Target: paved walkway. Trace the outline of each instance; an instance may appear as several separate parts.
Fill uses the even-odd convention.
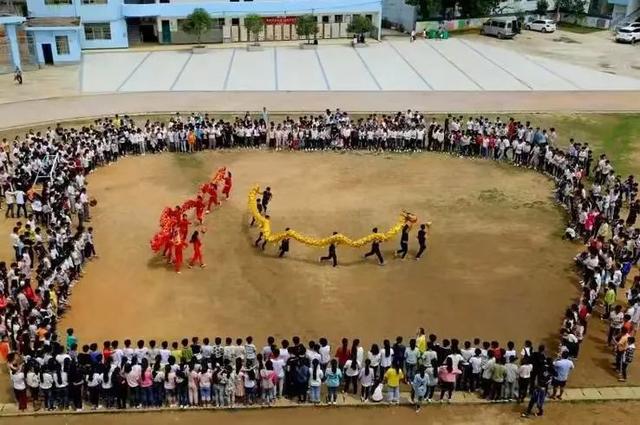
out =
[[[113,94],[74,96],[0,104],[0,128],[10,128],[83,118],[90,118],[116,114],[149,114],[198,111],[203,112],[230,112],[259,111],[264,106],[271,112],[289,112],[293,114],[323,111],[327,108],[339,108],[351,112],[394,112],[411,108],[426,112],[486,113],[501,112],[509,113],[530,112],[627,112],[640,110],[640,91],[552,92],[423,92],[325,92],[178,92],[127,93]]]
[[[600,388],[580,388],[566,389],[562,401],[548,399],[549,402],[586,402],[624,400],[640,400],[640,387],[604,387]],[[10,404],[0,404],[0,417],[37,415],[98,414],[129,413],[140,413],[152,411],[179,411],[184,409],[176,408],[148,409],[126,409],[120,410],[108,409],[92,410],[87,408],[85,403],[85,411],[56,411],[50,412],[42,411],[36,412],[29,410],[23,414],[19,412],[15,403]],[[455,393],[451,403],[455,405],[482,404],[493,404],[495,403],[480,398],[476,395],[460,391]],[[359,396],[347,395],[339,395],[336,407],[358,407],[363,408],[380,406],[386,403],[361,403]],[[324,404],[317,406],[310,404],[299,404],[282,398],[271,409],[330,407]],[[239,410],[267,408],[259,405],[249,407],[241,406],[230,408],[218,409],[214,407],[186,409],[190,411],[197,410]],[[410,406],[410,394],[403,391],[400,395],[400,405]],[[436,406],[440,402],[434,402]]]
[[[196,91],[345,91],[489,91],[493,90],[512,91],[640,90],[640,80],[624,76],[614,75],[552,59],[527,55],[512,49],[494,46],[468,38],[455,38],[441,41],[421,40],[411,43],[405,38],[398,38],[355,49],[343,40],[338,44],[322,44],[315,50],[303,50],[296,46],[264,44],[264,51],[248,52],[243,45],[222,49],[211,48],[195,54],[188,50],[143,50],[84,53],[80,79],[83,92]]]

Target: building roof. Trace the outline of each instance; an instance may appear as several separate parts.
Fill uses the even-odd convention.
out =
[[[80,19],[71,17],[68,18],[64,17],[48,17],[46,18],[29,18],[26,22],[26,26],[32,28],[38,27],[39,28],[43,28],[54,27],[58,28],[63,27],[79,27],[80,23]]]

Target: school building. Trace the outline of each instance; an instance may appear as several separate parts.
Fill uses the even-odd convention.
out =
[[[318,18],[318,39],[348,37],[347,28],[353,15],[365,15],[371,20],[376,28],[372,36],[379,37],[382,14],[382,0],[213,0],[205,1],[183,0],[27,0],[29,18],[25,24],[30,48],[38,63],[55,64],[80,62],[82,49],[124,48],[142,43],[178,44],[195,42],[195,38],[182,30],[182,22],[196,8],[203,8],[211,15],[214,24],[202,38],[206,43],[227,43],[248,41],[248,35],[244,23],[244,17],[249,14],[257,14],[264,17],[265,27],[259,39],[266,41],[285,40],[297,40],[295,24],[297,15],[312,14]]]

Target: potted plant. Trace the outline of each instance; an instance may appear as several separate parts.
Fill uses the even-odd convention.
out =
[[[258,51],[263,50],[259,42],[259,37],[264,28],[264,22],[261,16],[254,14],[248,14],[244,19],[244,26],[246,27],[250,42],[253,37],[253,43],[247,44],[247,51]]]
[[[300,49],[313,49],[317,48],[317,40],[316,35],[319,31],[316,16],[308,14],[297,17],[296,23],[296,32],[299,37],[306,39],[306,43],[300,43]],[[313,36],[313,44],[311,41],[311,36]]]
[[[354,34],[354,38],[352,42],[353,47],[366,47],[365,34],[371,32],[374,28],[373,24],[367,17],[360,15],[354,15],[352,19],[347,28],[347,31]]]
[[[202,35],[211,29],[212,20],[208,12],[202,8],[195,8],[191,14],[187,16],[181,28],[188,34],[193,35],[196,39],[197,44],[193,47],[192,52],[197,53],[204,52],[204,46],[202,43]]]

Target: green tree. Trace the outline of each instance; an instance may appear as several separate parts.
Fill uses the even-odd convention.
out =
[[[185,21],[182,26],[182,29],[187,33],[195,36],[198,44],[201,44],[201,39],[203,34],[209,30],[212,24],[212,20],[210,16],[206,10],[202,8],[195,8],[191,14],[187,16]]]
[[[361,35],[367,33],[371,32],[374,28],[373,23],[367,17],[360,15],[353,15],[352,19],[347,28],[348,32]]]
[[[547,0],[538,0],[536,4],[536,13],[539,15],[545,15],[547,12],[549,8],[549,4]]]
[[[558,0],[558,10],[566,13],[570,16],[574,16],[577,19],[585,15],[586,15],[585,8],[587,4],[586,0]]]
[[[254,35],[254,42],[257,46],[259,39],[259,35],[262,31],[264,27],[264,22],[262,17],[258,15],[254,14],[248,14],[244,19],[244,24],[246,28],[249,33]]]
[[[318,32],[317,18],[313,15],[307,14],[298,17],[296,21],[296,32],[299,37],[305,37],[309,45],[311,40],[310,38],[313,34],[315,36]]]
[[[500,0],[461,0],[457,2],[462,10],[462,16],[470,18],[477,17],[482,17],[490,15],[495,9],[499,6]]]
[[[420,19],[427,19],[433,16],[440,16],[442,11],[442,0],[405,0],[406,4],[418,7],[418,12]]]

